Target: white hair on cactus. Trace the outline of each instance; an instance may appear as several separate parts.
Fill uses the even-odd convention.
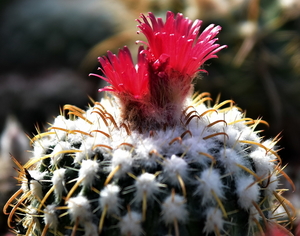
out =
[[[255,207],[255,206],[252,205],[249,209],[250,210],[248,210],[250,214],[249,215],[249,224],[250,226],[254,226],[254,227],[256,226],[256,222],[260,220],[261,220],[261,218],[260,214]],[[273,216],[270,216],[272,215],[268,216],[268,218]],[[266,212],[267,214],[270,212]]]
[[[43,173],[38,171],[32,170],[33,171],[28,171],[32,179],[30,180],[29,185],[31,192],[32,190],[32,195],[38,199],[39,200],[41,200],[43,198],[42,183],[39,181],[42,180],[45,174],[45,172]],[[28,186],[28,183],[27,184]]]
[[[119,194],[120,190],[119,186],[111,184],[109,184],[102,190],[101,190],[99,198],[99,202],[101,209],[105,209],[103,208],[107,207],[107,210],[108,214],[119,214],[120,202]]]
[[[55,128],[59,128],[67,130],[74,130],[75,128],[75,123],[71,120],[66,119],[64,116],[60,115],[56,117],[52,126],[53,128],[49,130],[52,131],[54,131],[56,136],[57,137],[59,141],[65,141],[66,137],[66,135],[69,133],[63,130],[55,129]]]
[[[111,162],[111,169],[114,170],[115,168],[119,168],[119,169],[115,175],[117,177],[121,177],[125,175],[126,173],[130,171],[132,163],[132,154],[128,151],[120,149],[119,149],[114,152]]]
[[[142,225],[141,227],[142,215],[139,213],[134,211],[130,211],[124,216],[123,216],[118,225],[120,229],[120,231],[122,235],[139,236],[142,234]]]
[[[236,191],[238,198],[238,203],[242,209],[249,210],[252,205],[253,207],[253,202],[257,202],[259,199],[259,187],[257,183],[254,183],[255,181],[252,176],[241,176],[237,178],[236,179]]]
[[[184,223],[188,218],[188,212],[186,208],[186,199],[182,196],[177,194],[171,193],[164,201],[162,204],[162,217],[163,221],[167,224],[173,224],[175,219],[179,222],[183,222]]]
[[[156,145],[151,138],[145,138],[142,142],[138,144],[135,150],[136,154],[136,157],[134,158],[138,158],[145,161],[145,164],[150,167],[157,166],[157,159],[159,158],[155,153],[151,154],[153,151],[157,152],[158,154],[161,153],[160,145]]]
[[[210,164],[212,160],[201,153],[209,153],[207,145],[203,142],[200,142],[203,140],[202,137],[193,136],[195,137],[193,137],[183,140],[183,146],[184,144],[187,148],[186,153],[186,157],[189,162],[196,162],[202,165],[206,166]]]
[[[178,180],[178,176],[179,176],[184,180],[186,180],[188,177],[188,168],[187,170],[188,165],[185,160],[182,159],[182,158],[175,156],[177,155],[172,155],[171,158],[166,158],[163,163],[164,167],[163,171],[165,174],[167,178],[167,181],[171,183],[173,185],[177,185],[179,184]]]
[[[30,205],[26,209],[26,215],[24,219],[24,222],[22,222],[24,227],[27,228],[31,225],[33,225],[33,230],[37,232],[40,232],[41,228],[40,221],[39,221],[37,216],[38,214],[37,208]]]
[[[274,161],[277,160],[277,157],[273,154],[271,152],[267,152],[266,149],[262,148],[263,147],[258,147],[258,148],[249,154],[249,156],[253,159],[255,166],[257,175],[263,178],[267,177],[273,170],[275,165]]]
[[[64,153],[60,153],[63,151],[72,149],[71,148],[71,144],[67,142],[59,142],[55,147],[52,152],[51,157],[51,165],[57,165],[60,161],[64,155]]]
[[[33,148],[33,154],[34,158],[38,158],[43,156],[47,154],[46,153],[50,146],[53,145],[53,141],[47,138],[43,138],[39,140],[35,142],[34,142],[33,146],[34,150]]]
[[[247,126],[242,122],[235,122],[238,120],[242,119],[244,114],[236,107],[232,106],[230,110],[229,108],[225,113],[220,113],[221,116],[225,118],[226,122],[229,123],[234,122],[234,126],[238,129],[241,130],[245,128]]]
[[[50,204],[52,205],[47,205],[44,210],[44,219],[45,225],[48,225],[50,229],[51,229],[55,230],[57,227],[59,222],[58,219],[56,212],[56,205],[54,204]]]
[[[97,226],[90,221],[85,221],[83,224],[85,233],[84,236],[94,236],[98,235],[98,230]]]
[[[159,190],[159,186],[162,185],[154,179],[157,177],[153,174],[147,173],[143,173],[142,175],[138,176],[135,182],[136,192],[135,199],[139,202],[143,200],[144,193],[146,193],[147,199],[151,199],[151,197],[155,195]]]
[[[74,163],[78,163],[82,162],[83,159],[87,159],[91,157],[94,154],[93,147],[95,145],[95,141],[93,136],[92,138],[88,138],[83,142],[82,143],[79,149],[82,152],[76,152],[75,155],[74,159]]]
[[[62,197],[62,195],[65,185],[64,177],[66,169],[62,168],[60,169],[58,169],[53,172],[53,175],[51,180],[54,187],[54,192],[56,201],[60,201]]]
[[[213,169],[209,168],[204,170],[203,171],[200,175],[199,183],[195,192],[195,194],[202,196],[202,200],[201,204],[204,205],[208,203],[208,202],[212,202],[216,200],[212,197],[212,192],[214,192],[218,198],[224,198],[224,194],[223,189],[224,187],[221,180],[221,177],[218,170]]]
[[[278,179],[279,177],[275,174],[277,173],[273,173],[262,183],[267,184],[266,189],[266,195],[270,197],[273,196],[273,192],[276,191],[277,188],[279,183],[279,179]]]
[[[228,148],[224,149],[221,149],[220,152],[221,157],[218,160],[223,164],[225,168],[227,173],[233,174],[233,175],[238,173],[242,169],[236,165],[238,164],[244,166],[245,166],[245,164],[243,158],[244,153],[243,152],[239,153],[237,153],[234,149]]]
[[[102,98],[100,102],[103,107],[105,107],[105,111],[113,116],[115,120],[117,123],[121,123],[122,121],[121,112],[119,104],[119,102],[118,98],[114,97],[109,97],[111,95],[107,95],[109,96],[104,98]],[[98,108],[102,109],[102,107],[96,104],[95,107],[100,107]],[[104,129],[106,126],[103,122]]]
[[[209,207],[206,211],[206,218],[205,225],[203,229],[203,232],[207,235],[216,231],[217,229],[219,232],[223,230],[224,220],[222,217],[222,213],[220,209],[213,207]]]
[[[238,141],[241,135],[241,131],[237,130],[234,125],[226,125],[228,126],[224,127],[223,132],[225,132],[227,134],[226,139],[226,146],[231,147],[235,147],[236,151],[241,151],[242,149],[243,148],[239,145],[237,145],[238,143]]]
[[[75,120],[76,126],[78,130],[81,130],[86,132],[90,130],[90,127],[93,125],[90,123],[94,123],[97,119],[98,118],[99,120],[99,115],[98,117],[96,116],[98,115],[90,113],[92,112],[92,108],[88,108],[83,114],[82,112],[82,118],[79,118]],[[89,121],[91,122],[87,122],[87,120]]]
[[[76,222],[77,218],[81,224],[87,221],[91,220],[92,214],[91,208],[89,202],[87,198],[81,195],[76,197],[71,198],[67,201],[68,209],[72,222]]]
[[[42,184],[38,181],[34,179],[30,181],[30,190],[32,191],[32,195],[36,198],[40,200],[43,198]]]
[[[99,169],[99,164],[96,162],[98,161],[88,160],[83,160],[80,167],[78,180],[83,182],[80,183],[85,187],[91,187],[97,175],[97,173]]]

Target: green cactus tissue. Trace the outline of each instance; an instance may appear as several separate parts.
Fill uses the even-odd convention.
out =
[[[4,213],[8,214],[8,224],[17,235],[53,235],[92,236],[99,235],[120,236],[163,236],[168,235],[179,236],[262,235],[272,226],[279,227],[286,232],[294,217],[293,206],[281,195],[285,190],[279,188],[278,179],[282,175],[289,179],[283,171],[276,147],[278,139],[263,139],[256,128],[258,124],[266,122],[249,118],[230,100],[213,103],[209,93],[193,94],[193,81],[203,69],[204,61],[217,57],[216,53],[226,47],[216,43],[221,26],[210,25],[200,33],[201,20],[192,21],[179,14],[168,12],[164,21],[150,13],[146,16],[142,15],[138,22],[139,33],[143,33],[148,41],[141,43],[135,63],[127,46],[119,50],[118,56],[108,52],[107,56],[99,58],[102,75],[95,75],[111,84],[99,90],[109,92],[100,102],[93,101],[86,111],[71,105],[66,104],[45,133],[39,132],[31,141],[33,146],[32,157],[24,166],[17,163],[21,187],[4,206]]]

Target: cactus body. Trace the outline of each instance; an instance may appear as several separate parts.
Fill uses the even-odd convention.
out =
[[[61,115],[57,116],[47,132],[38,134],[32,138],[33,150],[33,158],[23,166],[19,165],[21,188],[13,195],[4,208],[4,213],[11,206],[8,223],[19,235],[69,235],[152,236],[172,235],[176,236],[221,235],[255,235],[262,232],[278,220],[287,226],[294,217],[289,211],[292,206],[280,195],[282,191],[278,188],[278,175],[285,175],[281,168],[281,161],[275,147],[278,139],[263,140],[256,129],[257,125],[266,122],[247,118],[231,100],[211,105],[211,99],[208,93],[196,94],[190,97],[192,87],[190,83],[201,65],[205,60],[216,57],[215,53],[225,47],[215,44],[215,36],[221,27],[211,25],[199,35],[200,21],[192,22],[178,14],[167,12],[166,24],[149,13],[150,22],[142,15],[139,27],[149,40],[149,48],[140,47],[137,66],[133,64],[129,50],[125,48],[116,56],[109,52],[108,57],[99,59],[107,78],[101,77],[113,85],[100,90],[112,92],[116,96],[103,98],[101,102],[95,102],[85,111],[71,105],[65,105]],[[168,43],[179,43],[177,52],[169,51]],[[184,64],[178,63],[177,55],[182,55]],[[279,207],[285,211],[276,211]]]
[[[262,141],[254,129],[260,121],[247,118],[229,101],[211,106],[204,105],[209,98],[205,94],[201,94],[190,100],[182,114],[180,126],[142,133],[138,131],[131,131],[129,127],[119,119],[119,108],[114,99],[107,98],[84,111],[67,104],[64,109],[69,111],[69,119],[59,115],[50,127],[48,132],[39,134],[33,138],[33,158],[24,166],[22,172],[28,170],[27,175],[22,176],[22,184],[15,211],[11,216],[19,231],[33,235],[72,235],[97,235],[100,231],[105,235],[193,235],[220,235],[228,231],[230,235],[253,235],[265,221],[275,219],[277,215],[272,212],[279,205],[273,204],[274,199],[282,199],[277,193],[278,175],[281,171],[278,165],[280,159],[274,149],[277,140]],[[23,219],[18,216],[25,214]]]

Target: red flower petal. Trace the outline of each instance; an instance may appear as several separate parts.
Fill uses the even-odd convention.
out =
[[[124,48],[119,50],[118,56],[110,52],[109,51],[107,57],[100,57],[99,61],[102,67],[102,71],[106,77],[98,75],[92,74],[106,81],[112,85],[98,90],[100,91],[109,91],[114,93],[118,96],[125,96],[137,99],[141,99],[147,93],[148,89],[148,85],[147,62],[145,56],[139,53],[138,57],[138,61],[137,65],[134,64],[129,49],[125,46]],[[143,50],[143,47],[140,47],[139,51]]]
[[[167,12],[166,21],[164,24],[161,18],[157,18],[151,13],[149,13],[148,20],[146,16],[141,15],[141,20],[137,20],[140,24],[139,27],[141,31],[146,37],[149,42],[145,44],[149,47],[145,51],[148,60],[153,61],[159,60],[160,56],[163,54],[168,55],[170,59],[169,61],[168,70],[176,71],[182,75],[186,75],[189,81],[185,81],[190,83],[193,78],[194,74],[198,72],[199,67],[208,59],[217,57],[215,54],[226,46],[220,46],[219,44],[215,44],[218,38],[214,38],[220,31],[222,27],[211,25],[209,26],[199,35],[200,28],[202,21],[198,20],[192,21],[187,18],[183,18],[183,15],[179,13],[175,15],[171,12]]]

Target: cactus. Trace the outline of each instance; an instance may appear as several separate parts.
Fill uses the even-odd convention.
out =
[[[267,230],[273,225],[282,230],[292,222],[294,217],[293,206],[280,195],[284,190],[278,188],[279,176],[283,175],[289,180],[283,170],[276,146],[279,138],[263,140],[256,128],[259,124],[267,124],[264,120],[247,118],[243,112],[230,100],[212,103],[209,93],[193,94],[192,80],[203,70],[202,66],[206,60],[217,57],[216,53],[225,48],[216,43],[220,26],[210,25],[200,34],[200,27],[202,22],[198,20],[192,21],[179,14],[168,12],[165,21],[149,13],[148,18],[144,15],[138,20],[140,32],[146,36],[148,42],[139,42],[146,45],[139,48],[137,63],[133,62],[129,49],[125,47],[116,55],[109,52],[107,57],[98,58],[104,75],[95,75],[112,84],[99,90],[111,93],[98,102],[93,101],[86,111],[71,105],[65,105],[46,132],[38,134],[30,140],[33,146],[32,159],[23,166],[17,162],[21,187],[4,206],[4,213],[9,214],[8,225],[19,235],[81,235],[90,236],[95,235],[158,236],[169,235],[182,236],[205,235],[257,235]]]

